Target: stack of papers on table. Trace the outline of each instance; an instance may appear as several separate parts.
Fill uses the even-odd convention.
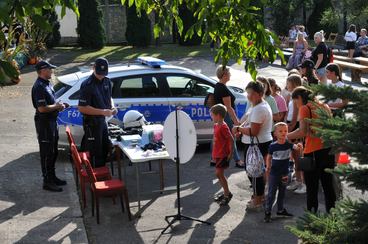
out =
[[[129,146],[136,145],[140,144],[141,140],[141,136],[137,134],[135,135],[126,135],[121,137],[122,139],[121,141],[124,146]]]

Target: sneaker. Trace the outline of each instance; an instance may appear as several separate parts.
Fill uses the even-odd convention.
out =
[[[293,217],[293,214],[292,214],[288,212],[287,211],[285,208],[281,211],[278,211],[277,214],[278,216],[289,217]]]
[[[264,222],[267,223],[271,222],[271,213],[269,212],[267,212],[265,213]]]
[[[224,206],[228,205],[228,204],[232,198],[233,197],[232,193],[228,193],[230,194],[227,196],[223,196],[223,197],[220,202],[219,201],[220,206]]]
[[[222,200],[223,197],[224,199],[224,194],[222,191],[221,193],[215,194],[214,199],[214,201],[218,202]]]
[[[217,164],[213,161],[210,161],[210,165],[211,167],[215,167],[216,165]]]
[[[290,183],[289,187],[288,185],[286,189],[292,191],[296,190],[301,184],[301,183],[297,181],[292,181],[294,182]]]
[[[306,192],[306,185],[302,183],[303,184],[300,184],[298,188],[295,190],[294,189],[294,193],[299,194],[305,194]]]

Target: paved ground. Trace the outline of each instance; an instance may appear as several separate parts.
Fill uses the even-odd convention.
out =
[[[164,215],[176,214],[175,173],[174,163],[166,162],[164,168],[166,187],[171,190],[161,195],[157,193],[149,193],[142,196],[145,206],[141,217],[128,222],[126,214],[121,214],[119,205],[113,205],[111,199],[104,199],[101,204],[101,224],[97,225],[95,219],[91,217],[91,212],[89,200],[87,209],[81,211],[67,152],[61,149],[57,167],[58,174],[69,182],[63,193],[50,193],[41,190],[41,182],[38,149],[34,130],[32,105],[30,99],[30,89],[36,76],[31,67],[22,70],[23,78],[21,85],[0,89],[0,149],[0,243],[43,243],[47,242],[66,243],[229,243],[297,243],[297,239],[285,229],[286,225],[293,224],[296,218],[290,219],[277,219],[271,224],[263,224],[263,213],[259,212],[253,213],[244,211],[246,203],[250,198],[251,192],[245,173],[241,170],[231,167],[227,172],[231,190],[235,195],[228,208],[220,208],[217,204],[212,202],[212,197],[220,188],[214,175],[214,169],[209,167],[208,162],[210,155],[208,147],[200,147],[192,160],[181,167],[182,185],[182,214],[212,222],[211,226],[197,224],[196,222],[183,221],[177,224],[169,234],[160,235],[161,230],[166,226]],[[209,58],[198,58],[196,59],[182,59],[171,63],[178,64],[212,75],[216,67]],[[297,216],[302,215],[305,205],[305,197],[287,193],[286,207]],[[61,67],[56,71],[61,74],[77,70],[78,64],[69,63],[68,55],[51,53],[50,58]],[[260,74],[273,77],[283,86],[285,81],[286,72],[277,65],[260,68]],[[134,167],[127,167],[127,181],[133,214],[136,210]],[[142,189],[146,192],[158,189],[159,183],[158,175],[145,173],[142,177]],[[250,77],[241,72],[242,67],[233,64],[232,78],[234,83],[245,86]],[[347,193],[357,198],[363,195],[348,188]],[[141,170],[146,172],[148,165],[142,165]],[[153,162],[153,169],[158,166]]]

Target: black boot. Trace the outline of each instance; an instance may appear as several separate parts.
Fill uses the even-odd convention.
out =
[[[66,185],[68,183],[64,180],[62,180],[55,176],[54,175],[53,180],[55,184],[55,185],[60,186]]]
[[[44,190],[46,190],[54,192],[62,192],[63,189],[55,184],[54,181],[50,180],[44,180],[43,187]]]

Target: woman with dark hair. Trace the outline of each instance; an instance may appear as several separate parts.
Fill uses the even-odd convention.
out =
[[[302,87],[297,87],[292,94],[292,99],[294,100],[299,111],[299,128],[286,136],[289,140],[305,138],[304,157],[308,157],[315,161],[316,167],[310,171],[304,171],[304,178],[307,190],[307,210],[316,213],[318,210],[318,194],[319,180],[321,182],[324,193],[326,210],[328,212],[335,206],[336,196],[333,185],[333,175],[325,171],[326,168],[334,169],[335,165],[334,155],[330,155],[330,148],[328,148],[324,145],[322,140],[315,132],[312,128],[312,126],[319,126],[314,124],[309,120],[318,118],[317,109],[320,109],[331,116],[331,112],[327,105],[321,103],[318,99],[314,97],[312,92],[306,88]]]
[[[305,59],[298,67],[300,71],[302,78],[306,81],[309,86],[313,84],[318,84],[319,82],[319,80],[316,74],[316,72],[314,68],[315,64],[312,60],[308,59]]]
[[[332,63],[330,63],[330,64],[326,66],[326,74],[327,78],[331,81],[331,85],[341,88],[342,88],[346,85],[342,82],[342,77],[341,70],[338,64]],[[327,103],[332,110],[335,115],[336,115],[339,110],[344,108],[348,104],[348,100],[343,100],[339,98],[333,101],[330,101]]]
[[[352,23],[349,27],[349,29],[346,33],[344,38],[346,42],[346,48],[348,51],[348,57],[353,58],[354,53],[355,49],[356,39],[357,41],[356,26],[353,24]]]
[[[268,80],[264,77],[262,76],[258,76],[256,80],[260,82],[264,85],[264,100],[268,103],[271,108],[271,109],[273,116],[273,121],[278,122],[280,121],[280,115],[279,110],[277,106],[276,100],[271,96],[272,92],[271,87]]]
[[[237,126],[233,128],[233,133],[236,135],[242,135],[242,141],[245,145],[245,157],[246,159],[247,152],[252,140],[258,143],[258,146],[264,158],[267,156],[269,146],[273,140],[271,133],[273,125],[272,112],[270,107],[267,102],[263,99],[264,95],[264,87],[262,83],[258,81],[248,83],[246,88],[248,100],[252,106],[248,110],[243,118],[244,122],[241,127]],[[250,182],[254,182],[253,187],[253,193],[252,200],[248,202],[247,209],[257,209],[262,207],[262,202],[264,198],[265,183],[264,176],[261,177],[255,178],[248,177]]]
[[[279,111],[280,121],[284,121],[288,110],[284,97],[280,95],[281,91],[281,88],[277,85],[276,80],[272,78],[268,78],[268,80],[270,84],[272,93],[271,94],[271,95],[275,100]]]

